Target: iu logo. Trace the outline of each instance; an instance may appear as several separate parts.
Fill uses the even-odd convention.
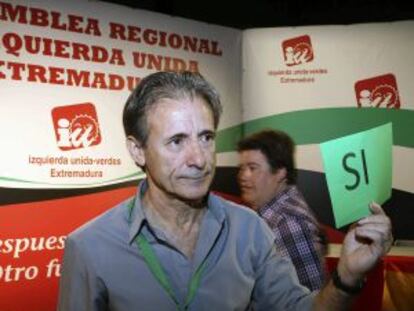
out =
[[[355,90],[357,101],[358,107],[372,107],[395,108],[400,108],[400,101],[397,86],[396,80],[394,75],[390,73],[380,76],[358,81],[355,84]]]
[[[282,46],[285,64],[288,66],[292,66],[297,65],[304,63],[311,62],[314,58],[313,50],[310,38],[308,35],[301,36],[286,40],[282,42]]]
[[[74,149],[85,148],[90,146],[97,145],[101,142],[101,138],[96,111],[94,105],[90,103],[83,103],[74,105],[55,107],[52,111],[52,117],[56,136],[57,144],[60,149],[65,151]]]

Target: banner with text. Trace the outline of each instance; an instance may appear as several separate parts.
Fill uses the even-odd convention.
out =
[[[0,1],[0,134],[2,145],[2,155],[0,163],[0,311],[51,311],[56,309],[56,305],[62,253],[67,235],[81,225],[134,194],[137,180],[144,177],[127,152],[122,124],[122,110],[129,93],[142,78],[148,74],[163,70],[200,72],[219,90],[224,107],[221,128],[239,125],[241,121],[240,96],[242,31],[95,1],[11,1]]]
[[[108,4],[82,1],[36,1],[30,6],[14,2],[0,2],[0,85],[2,96],[0,131],[4,153],[0,165],[0,186],[16,188],[61,188],[98,186],[122,182],[139,177],[136,167],[127,154],[121,119],[122,109],[128,95],[141,78],[150,73],[162,70],[180,71],[185,70],[200,72],[220,90],[225,108],[225,115],[220,126],[225,127],[240,123],[241,117],[239,106],[240,82],[240,31],[152,13],[133,10]]]

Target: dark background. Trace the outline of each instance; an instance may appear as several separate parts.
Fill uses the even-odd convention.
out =
[[[215,0],[202,1],[192,0],[108,0],[104,1],[125,5],[129,7],[142,9],[220,25],[242,29],[267,27],[342,24],[373,22],[384,22],[414,19],[414,5],[412,0],[326,0],[316,1],[294,0],[257,0],[253,1]]]

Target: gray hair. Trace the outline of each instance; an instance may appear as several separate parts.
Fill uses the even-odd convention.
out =
[[[147,113],[149,108],[155,106],[161,99],[171,99],[175,100],[198,97],[204,100],[209,106],[213,114],[215,130],[217,129],[222,110],[222,106],[220,101],[220,97],[216,89],[208,82],[204,78],[201,74],[186,71],[184,72],[156,72],[144,78],[133,91],[127,100],[123,112],[123,125],[126,136],[132,136],[145,146],[149,135],[149,130],[147,122]]]

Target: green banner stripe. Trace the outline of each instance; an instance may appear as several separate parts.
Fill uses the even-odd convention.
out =
[[[242,138],[243,134],[242,129],[243,131],[243,125],[242,124],[231,127],[218,131],[218,133],[216,139],[216,148],[217,152],[222,152],[233,151],[236,149],[236,145],[238,141]]]
[[[246,122],[240,125],[229,128],[219,131],[217,141],[217,151],[221,152],[234,151],[238,140],[242,135],[247,135],[265,128],[271,128],[283,130],[290,134],[298,145],[313,144],[318,144],[325,141],[372,128],[389,122],[393,122],[393,141],[394,145],[414,148],[414,111],[410,110],[396,109],[356,108],[326,108],[324,109],[318,109],[297,111],[269,116]]]

